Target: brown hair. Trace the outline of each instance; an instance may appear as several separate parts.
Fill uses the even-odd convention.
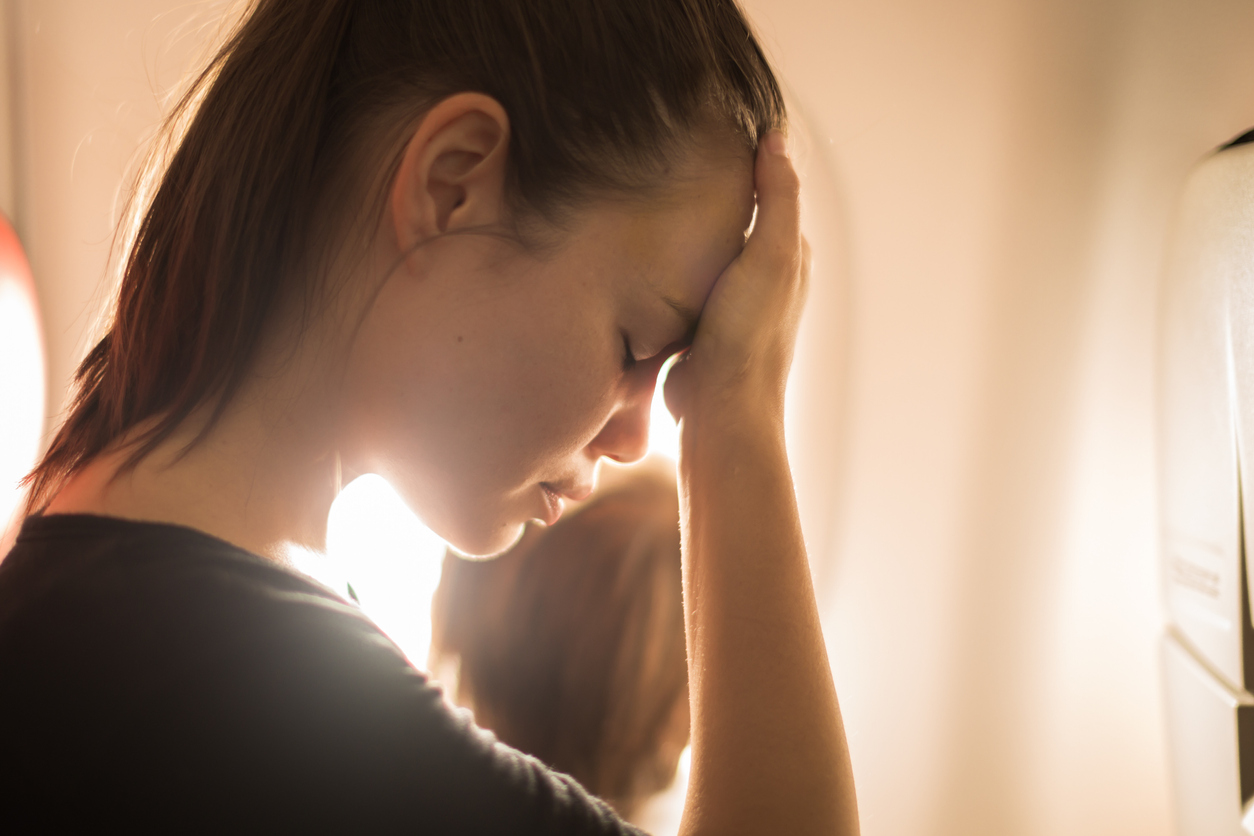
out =
[[[455,700],[473,709],[476,721],[509,744],[569,774],[627,816],[641,800],[670,783],[687,736],[687,685],[677,500],[674,478],[636,467],[625,484],[598,497],[550,529],[530,528],[517,548],[495,560],[475,562],[448,555],[433,606],[432,662],[435,670],[454,657],[459,660]]]
[[[41,508],[74,470],[139,428],[127,466],[136,464],[196,410],[213,407],[202,438],[242,384],[280,304],[308,313],[326,290],[321,273],[342,226],[381,211],[383,190],[397,163],[406,130],[436,101],[460,91],[479,91],[500,101],[511,121],[507,194],[514,215],[549,218],[589,195],[612,191],[635,192],[659,182],[668,162],[705,124],[728,130],[749,147],[785,117],[779,88],[735,0],[254,0],[239,24],[179,102],[166,123],[166,161],[155,160],[133,194],[133,238],[125,249],[120,289],[110,325],[78,369],[73,406],[41,462],[29,476],[28,511]]]

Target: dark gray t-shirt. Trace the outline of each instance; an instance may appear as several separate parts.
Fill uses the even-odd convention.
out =
[[[82,515],[30,517],[0,569],[0,790],[5,820],[30,814],[52,824],[117,822],[131,829],[152,824],[173,830],[239,830],[550,834],[639,834],[573,780],[500,743],[445,704],[441,693],[367,617],[337,595],[296,573],[190,528]]]

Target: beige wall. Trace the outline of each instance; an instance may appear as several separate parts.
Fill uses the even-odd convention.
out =
[[[1209,148],[1254,123],[1254,7],[1243,0],[864,2],[775,2],[749,4],[812,123],[826,137],[848,222],[851,339],[843,460],[836,540],[828,580],[828,640],[850,731],[866,834],[1164,834],[1170,832],[1155,649],[1159,618],[1156,584],[1152,431],[1154,287],[1171,206],[1188,166]]]
[[[103,286],[115,221],[125,195],[123,187],[160,119],[162,98],[183,76],[216,26],[224,1],[215,0],[7,0],[15,67],[15,144],[19,158],[14,181],[17,226],[28,251],[44,309],[50,380],[47,408],[55,417],[63,408],[68,381],[85,349],[107,291]]]
[[[807,225],[816,247],[816,286],[798,363],[791,421],[799,487],[825,605],[829,644],[852,744],[866,834],[1167,834],[1169,817],[1155,655],[1159,618],[1156,591],[1151,397],[1154,285],[1174,196],[1193,159],[1254,121],[1254,6],[1246,0],[830,0],[755,0],[748,4],[811,130],[804,156],[810,189]],[[159,113],[158,96],[187,67],[220,3],[159,0],[10,0],[17,62],[16,212],[42,295],[50,356],[50,407],[57,411],[99,302],[119,182]]]

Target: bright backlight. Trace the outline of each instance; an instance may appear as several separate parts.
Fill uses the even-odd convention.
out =
[[[364,475],[345,487],[333,504],[328,521],[327,555],[303,554],[293,556],[298,569],[345,596],[350,586],[365,613],[399,645],[416,667],[426,669],[431,633],[431,601],[439,582],[446,544],[420,521],[388,483],[378,475]],[[651,410],[650,450],[677,460],[679,439],[677,426],[666,408],[661,394],[664,375],[660,375]]]
[[[417,519],[390,485],[379,475],[364,475],[345,487],[333,504],[328,521],[327,554],[298,556],[295,561],[300,569],[343,595],[350,585],[365,613],[398,644],[416,667],[426,669],[431,633],[431,600],[440,578],[445,543]]]
[[[666,406],[663,395],[663,388],[667,372],[674,361],[672,360],[665,365],[661,374],[659,374],[651,408],[649,448],[650,452],[665,455],[673,461],[678,461],[679,441],[679,433],[677,425]]]

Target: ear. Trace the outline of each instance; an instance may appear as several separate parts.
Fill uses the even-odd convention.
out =
[[[399,251],[406,252],[421,242],[450,231],[496,223],[502,219],[509,139],[509,120],[502,106],[494,98],[478,93],[459,93],[441,101],[425,115],[407,144],[390,193],[390,208]]]

